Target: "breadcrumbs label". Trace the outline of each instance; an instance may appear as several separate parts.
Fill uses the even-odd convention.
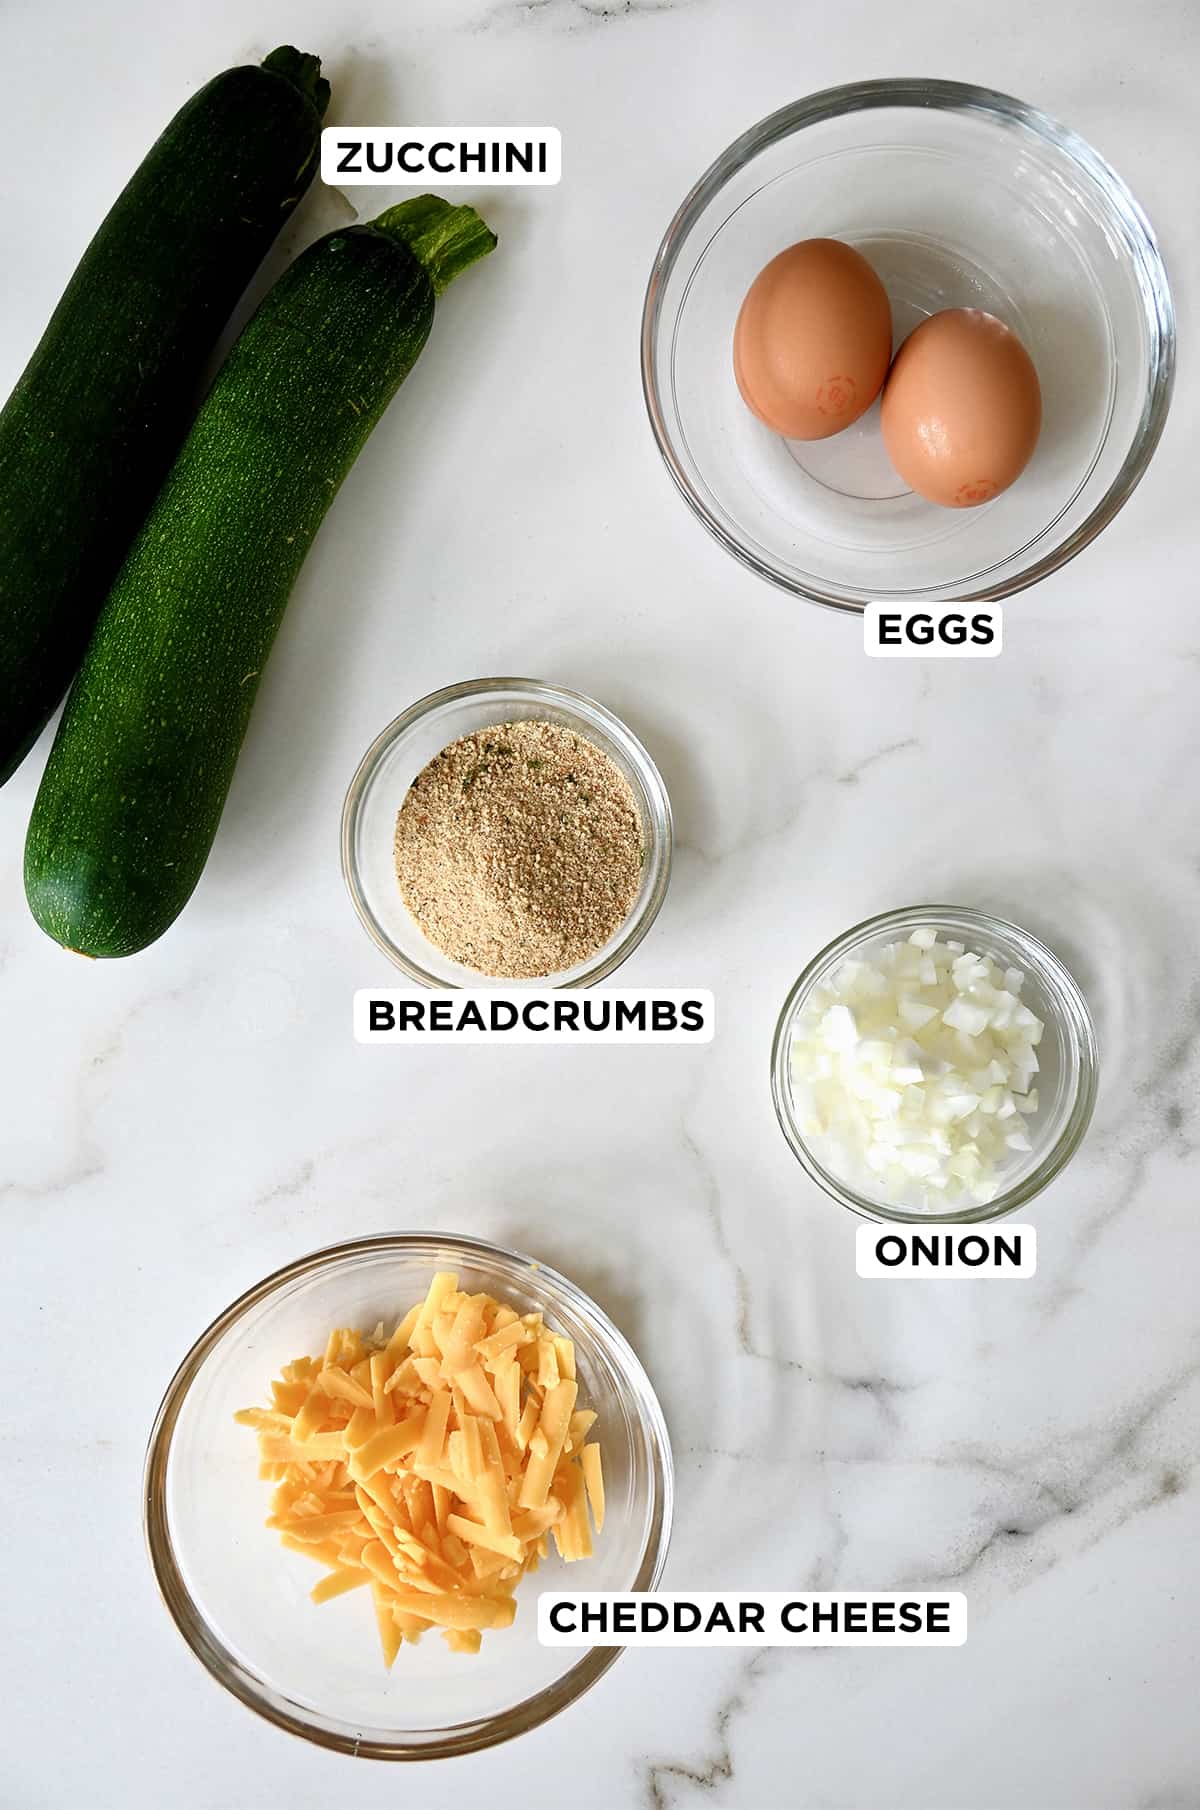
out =
[[[538,1643],[554,1647],[660,1646],[665,1647],[962,1646],[967,1639],[967,1598],[962,1592],[937,1593],[917,1592],[820,1592],[792,1595],[785,1593],[542,1593],[538,1600]]]
[[[575,993],[559,990],[502,991],[482,988],[445,993],[360,990],[355,993],[353,1020],[356,1041],[369,1044],[506,1043],[708,1043],[714,1036],[715,1005],[712,991],[680,989],[591,989]]]

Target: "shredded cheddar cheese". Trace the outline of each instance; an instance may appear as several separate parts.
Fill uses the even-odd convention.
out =
[[[268,1521],[286,1548],[318,1561],[326,1572],[310,1594],[318,1605],[362,1586],[370,1591],[385,1662],[390,1668],[401,1646],[435,1626],[454,1652],[476,1653],[484,1630],[508,1627],[514,1619],[516,1585],[546,1557],[551,1536],[563,1560],[587,1558],[605,1517],[600,1445],[588,1439],[597,1416],[579,1406],[573,1342],[545,1327],[540,1313],[521,1314],[486,1295],[460,1293],[457,1274],[440,1272],[390,1335],[334,1329],[321,1358],[299,1357],[271,1385],[272,1407],[245,1409],[234,1418],[258,1433],[261,1478],[275,1484]]]

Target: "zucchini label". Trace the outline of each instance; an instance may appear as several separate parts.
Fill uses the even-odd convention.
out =
[[[354,1034],[357,1042],[370,1044],[493,1043],[708,1043],[714,1036],[714,999],[711,991],[664,988],[654,989],[523,990],[508,992],[487,988],[470,988],[445,993],[360,990],[354,995]]]
[[[341,126],[321,131],[321,176],[324,183],[339,187],[366,185],[429,187],[550,186],[561,180],[561,133],[554,127],[365,127]]]

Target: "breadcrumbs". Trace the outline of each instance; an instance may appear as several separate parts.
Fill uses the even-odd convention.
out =
[[[630,783],[606,752],[562,724],[533,720],[504,723],[451,743],[414,780],[396,820],[395,865],[402,897],[424,934],[448,957],[488,977],[532,979],[570,969],[600,950],[627,917],[640,891],[644,855],[640,812]]]

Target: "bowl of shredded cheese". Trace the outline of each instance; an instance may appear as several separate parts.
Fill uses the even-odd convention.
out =
[[[1026,930],[975,910],[931,904],[882,914],[853,928],[817,954],[792,987],[778,1021],[772,1055],[772,1086],[776,1112],[787,1141],[810,1177],[840,1203],[874,1220],[975,1223],[1004,1217],[1029,1201],[1057,1176],[1077,1149],[1090,1122],[1097,1087],[1097,1045],[1087,1001],[1056,954]]]
[[[196,1342],[166,1392],[151,1439],[144,1487],[148,1552],[166,1605],[191,1648],[224,1687],[275,1724],[332,1749],[375,1758],[416,1759],[474,1751],[526,1731],[566,1707],[602,1674],[619,1650],[541,1647],[536,1636],[539,1590],[652,1590],[662,1572],[671,1525],[673,1477],[669,1440],[654,1392],[632,1349],[599,1308],[561,1275],[525,1256],[475,1240],[438,1234],[404,1234],[359,1240],[302,1258],[241,1296]]]

